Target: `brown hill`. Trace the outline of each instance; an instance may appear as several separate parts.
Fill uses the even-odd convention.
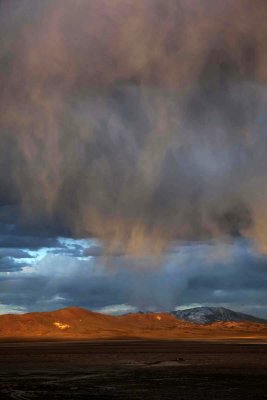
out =
[[[0,339],[6,339],[13,338],[24,339],[28,338],[35,339],[99,339],[122,338],[140,338],[163,339],[199,339],[234,338],[244,338],[267,339],[267,325],[255,323],[218,322],[208,325],[199,325],[179,320],[172,315],[165,313],[132,314],[121,316],[110,316],[75,307],[71,307],[51,312],[40,312],[17,315],[8,314],[0,316]]]

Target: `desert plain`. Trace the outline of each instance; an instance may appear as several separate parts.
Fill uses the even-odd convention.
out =
[[[173,317],[166,314],[145,314],[120,317],[105,316],[75,308],[48,313],[35,313],[18,316],[1,316],[2,332],[0,346],[0,400],[55,399],[169,399],[194,400],[267,399],[267,343],[266,326],[262,324],[214,324],[203,326],[178,321]],[[10,327],[6,336],[3,335],[5,323],[9,322]],[[30,327],[32,334],[30,338]]]

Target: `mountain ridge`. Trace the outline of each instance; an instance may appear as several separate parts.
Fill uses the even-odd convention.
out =
[[[192,321],[180,320],[171,313],[139,313],[117,316],[107,315],[77,307],[68,307],[66,308],[53,311],[27,313],[23,314],[6,314],[0,316],[0,340],[7,340],[11,338],[21,340],[31,339],[34,340],[54,339],[59,340],[74,340],[123,339],[152,339],[175,340],[182,339],[199,340],[197,339],[206,340],[240,338],[267,339],[267,323],[247,322],[243,321],[239,322],[219,321],[212,323],[203,325],[194,323]]]
[[[231,310],[224,307],[194,307],[188,309],[172,311],[171,310],[171,314],[182,320],[198,324],[207,324],[219,322],[247,322],[267,324],[267,319],[259,318],[252,315]]]

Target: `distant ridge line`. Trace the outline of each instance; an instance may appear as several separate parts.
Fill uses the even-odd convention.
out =
[[[54,311],[38,312],[19,314],[8,314],[0,316],[0,340],[8,340],[13,337],[22,340],[44,340],[49,339],[66,340],[131,339],[191,340],[237,339],[244,338],[267,340],[267,321],[222,308],[203,307],[181,311],[150,313],[139,313],[116,316],[103,314],[77,307],[68,307]],[[187,316],[180,313],[187,312]]]

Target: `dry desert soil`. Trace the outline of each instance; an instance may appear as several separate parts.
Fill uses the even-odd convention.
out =
[[[214,400],[219,399],[262,400],[267,399],[267,342],[256,340],[233,341],[143,340],[56,341],[48,341],[0,342],[0,400],[16,399],[20,400],[33,399],[115,399],[147,399]]]

